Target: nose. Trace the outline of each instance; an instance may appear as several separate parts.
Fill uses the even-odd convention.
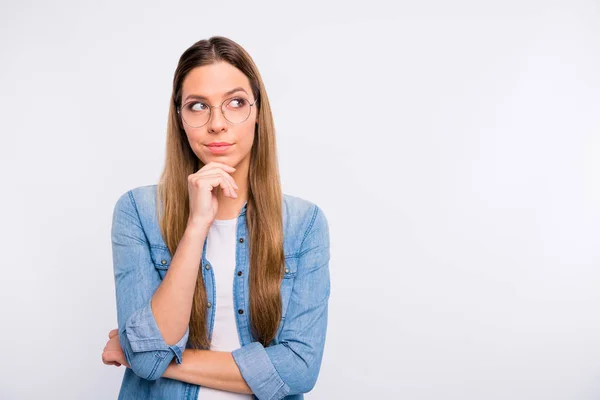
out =
[[[225,129],[227,125],[227,120],[225,119],[220,106],[211,106],[211,112],[209,118],[208,126],[207,128],[209,132],[219,132]]]

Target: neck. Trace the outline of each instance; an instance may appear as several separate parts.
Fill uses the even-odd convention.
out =
[[[237,190],[238,198],[233,198],[225,196],[219,188],[219,192],[217,196],[218,206],[218,210],[215,219],[220,220],[234,219],[234,218],[238,217],[244,204],[247,200],[247,197],[245,193],[242,196],[242,185],[238,184],[240,188]]]

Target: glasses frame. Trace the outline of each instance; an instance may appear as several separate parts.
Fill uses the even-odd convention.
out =
[[[177,108],[177,112],[180,117],[182,122],[186,125],[192,128],[199,128],[208,124],[212,117],[212,108],[220,108],[222,114],[224,119],[229,123],[235,125],[240,124],[244,122],[248,119],[252,112],[250,108],[248,115],[243,121],[239,122],[231,122],[225,115],[223,108],[222,108],[225,103],[241,96],[233,96],[224,100],[220,105],[214,106],[202,101],[196,99],[188,101],[181,106]],[[206,123],[202,125],[198,126],[193,126],[186,122],[181,112],[182,108],[191,103],[196,103],[198,102],[202,103],[209,107],[209,117]],[[253,103],[249,103],[250,107],[252,107],[255,105],[258,99],[255,99]]]

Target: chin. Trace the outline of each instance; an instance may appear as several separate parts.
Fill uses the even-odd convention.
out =
[[[212,161],[224,163],[233,167],[237,167],[236,166],[239,162],[234,155],[226,154],[214,154],[210,153],[205,155],[204,155],[203,159],[201,158],[205,165],[206,164]]]

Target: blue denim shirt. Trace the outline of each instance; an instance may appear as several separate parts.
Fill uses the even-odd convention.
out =
[[[275,339],[266,348],[252,337],[250,329],[249,308],[249,246],[245,203],[238,216],[236,250],[236,271],[231,271],[234,276],[234,303],[237,329],[241,346],[231,353],[243,377],[257,399],[304,399],[303,395],[314,387],[319,373],[325,342],[330,291],[329,260],[330,256],[328,223],[322,209],[307,200],[283,194],[283,213],[285,274],[280,287],[282,302],[282,316]],[[195,400],[202,390],[202,386],[161,377],[171,362],[182,363],[182,352],[188,347],[189,327],[179,342],[171,346],[165,343],[150,307],[151,297],[167,272],[171,261],[171,255],[162,238],[156,213],[156,184],[134,188],[121,195],[114,208],[111,232],[119,337],[126,358],[131,367],[125,370],[118,399],[168,399]],[[200,271],[203,275],[208,301],[214,305],[216,301],[214,273],[203,251]],[[215,307],[209,307],[208,326],[211,333],[214,325]]]

